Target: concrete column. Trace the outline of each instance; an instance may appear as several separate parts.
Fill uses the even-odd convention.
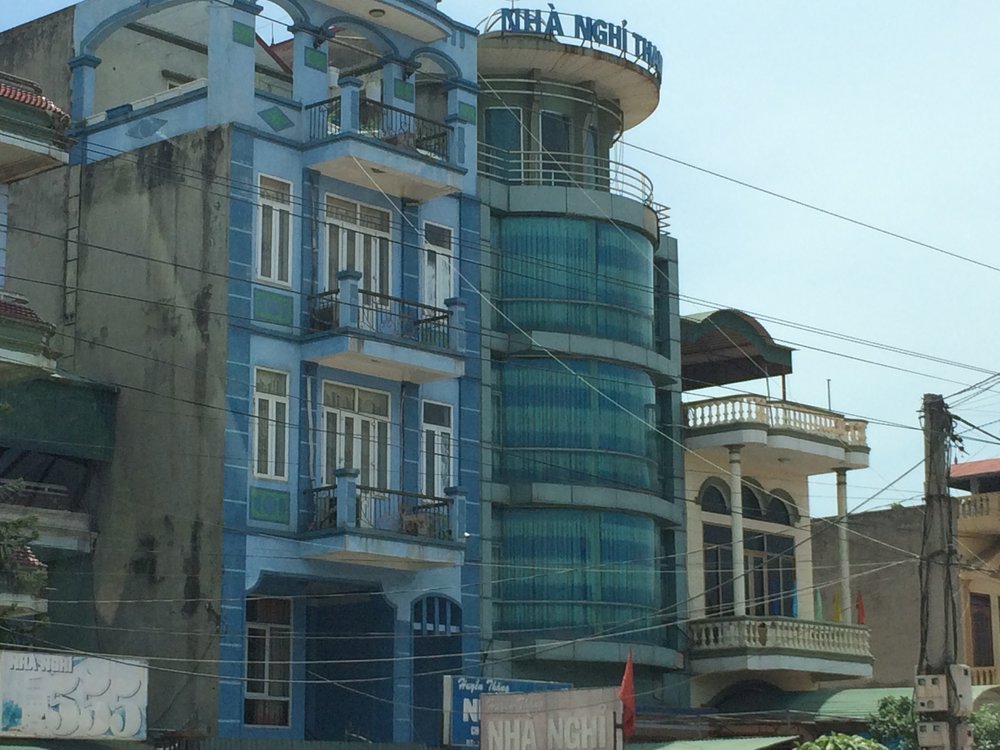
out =
[[[413,627],[410,618],[413,606],[408,605],[397,609],[395,625],[393,672],[393,706],[388,708],[392,711],[393,729],[392,738],[393,742],[402,743],[412,742],[413,722]]]
[[[464,489],[460,487],[448,487],[444,489],[445,496],[450,500],[449,523],[449,528],[452,540],[457,541],[461,541],[465,539],[466,526],[465,519],[466,493]]]
[[[235,122],[255,126],[255,18],[262,8],[244,0],[234,0],[233,4],[212,2],[209,7],[208,40],[208,125]]]
[[[361,79],[356,77],[342,77],[339,81],[341,96],[341,120],[340,127],[342,133],[356,133],[360,127],[360,108],[361,90],[363,83]]]
[[[94,114],[93,109],[95,100],[96,78],[96,68],[102,61],[95,56],[88,54],[82,54],[71,59],[68,64],[71,71],[71,99],[70,110],[71,118],[74,123]]]
[[[318,27],[297,24],[289,28],[293,33],[293,98],[304,106],[329,99],[328,61],[328,46],[324,31]]]
[[[339,326],[347,328],[357,328],[359,324],[359,285],[362,275],[361,271],[349,270],[344,270],[337,273],[339,292],[337,297]]]
[[[357,484],[360,474],[359,469],[349,468],[338,468],[334,474],[336,482],[337,524],[338,528],[355,528],[357,524]]]
[[[459,83],[452,83],[448,91],[448,112],[445,123],[452,128],[448,156],[450,163],[474,169],[476,165],[477,131],[477,123],[478,111],[475,94]]]
[[[846,475],[847,469],[843,468],[835,469],[836,481],[837,513],[838,517],[837,530],[839,566],[839,580],[841,605],[843,609],[843,622],[848,624],[854,622],[853,609],[853,601],[851,597],[850,572],[847,511],[847,494]]]
[[[729,446],[731,511],[732,525],[731,524],[734,589],[733,593],[734,615],[738,617],[746,616],[744,548],[744,532],[743,525],[741,445]]]
[[[384,62],[382,70],[382,102],[408,112],[413,112],[415,108],[415,76],[406,77],[406,71],[400,62],[393,60]]]

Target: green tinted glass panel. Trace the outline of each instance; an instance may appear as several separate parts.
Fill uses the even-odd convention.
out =
[[[638,491],[647,491],[656,489],[655,434],[645,424],[651,420],[655,402],[655,391],[649,376],[642,372],[614,364],[583,360],[563,359],[573,372],[553,360],[531,359],[506,362],[499,373],[503,424],[501,466],[506,481],[526,481],[589,485],[611,485]]]
[[[660,642],[664,637],[660,624],[663,605],[660,581],[662,557],[655,525],[651,519],[615,513],[577,510],[508,509],[501,514],[500,567],[498,573],[497,629],[511,633],[523,632],[548,633],[550,637],[584,637],[597,633],[609,639],[633,642]]]
[[[504,313],[523,329],[565,332],[623,341],[650,348],[653,340],[653,247],[643,235],[627,228],[593,220],[549,217],[515,217],[502,220],[500,229],[501,289]]]

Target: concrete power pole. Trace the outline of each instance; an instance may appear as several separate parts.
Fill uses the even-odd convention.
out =
[[[957,506],[949,497],[947,482],[948,469],[947,446],[952,433],[952,418],[941,395],[926,394],[923,399],[923,430],[925,446],[925,514],[920,565],[921,605],[921,644],[916,686],[918,721],[918,742],[921,748],[936,748],[946,750],[967,750],[971,745],[971,732],[962,719],[971,712],[971,676],[968,667],[957,664],[961,650],[961,625],[959,617],[959,555],[957,547]]]

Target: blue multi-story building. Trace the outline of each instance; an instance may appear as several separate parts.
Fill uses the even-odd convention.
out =
[[[442,674],[475,674],[479,668],[480,306],[480,209],[476,196],[476,32],[442,15],[433,0],[275,0],[266,13],[288,13],[292,39],[275,45],[262,39],[262,7],[245,0],[85,0],[77,5],[2,35],[0,57],[13,71],[39,80],[72,117],[71,166],[12,189],[12,207],[38,219],[38,232],[11,236],[8,265],[14,287],[30,294],[42,316],[57,323],[66,370],[120,385],[115,456],[93,519],[99,536],[91,573],[58,599],[94,600],[62,624],[66,645],[150,659],[150,731],[280,739],[440,740]]]

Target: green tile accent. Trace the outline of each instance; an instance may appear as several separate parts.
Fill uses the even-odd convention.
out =
[[[251,26],[234,20],[232,36],[234,41],[245,46],[253,47],[255,43],[255,29]]]
[[[411,103],[414,102],[415,93],[414,84],[400,79],[395,79],[394,92],[395,98]]]
[[[291,296],[262,289],[253,289],[253,318],[258,321],[292,327],[294,320],[294,302]]]
[[[258,113],[261,118],[276,132],[286,129],[294,125],[294,123],[278,106],[274,106]]]
[[[288,524],[290,520],[290,494],[286,491],[272,490],[255,487],[251,487],[250,491],[249,514],[251,520],[282,524]]]
[[[459,101],[458,108],[458,117],[463,121],[472,124],[476,124],[477,120],[477,106]]]
[[[304,64],[308,67],[325,72],[327,71],[328,65],[327,55],[323,52],[317,49],[310,47],[305,47],[305,53]]]

